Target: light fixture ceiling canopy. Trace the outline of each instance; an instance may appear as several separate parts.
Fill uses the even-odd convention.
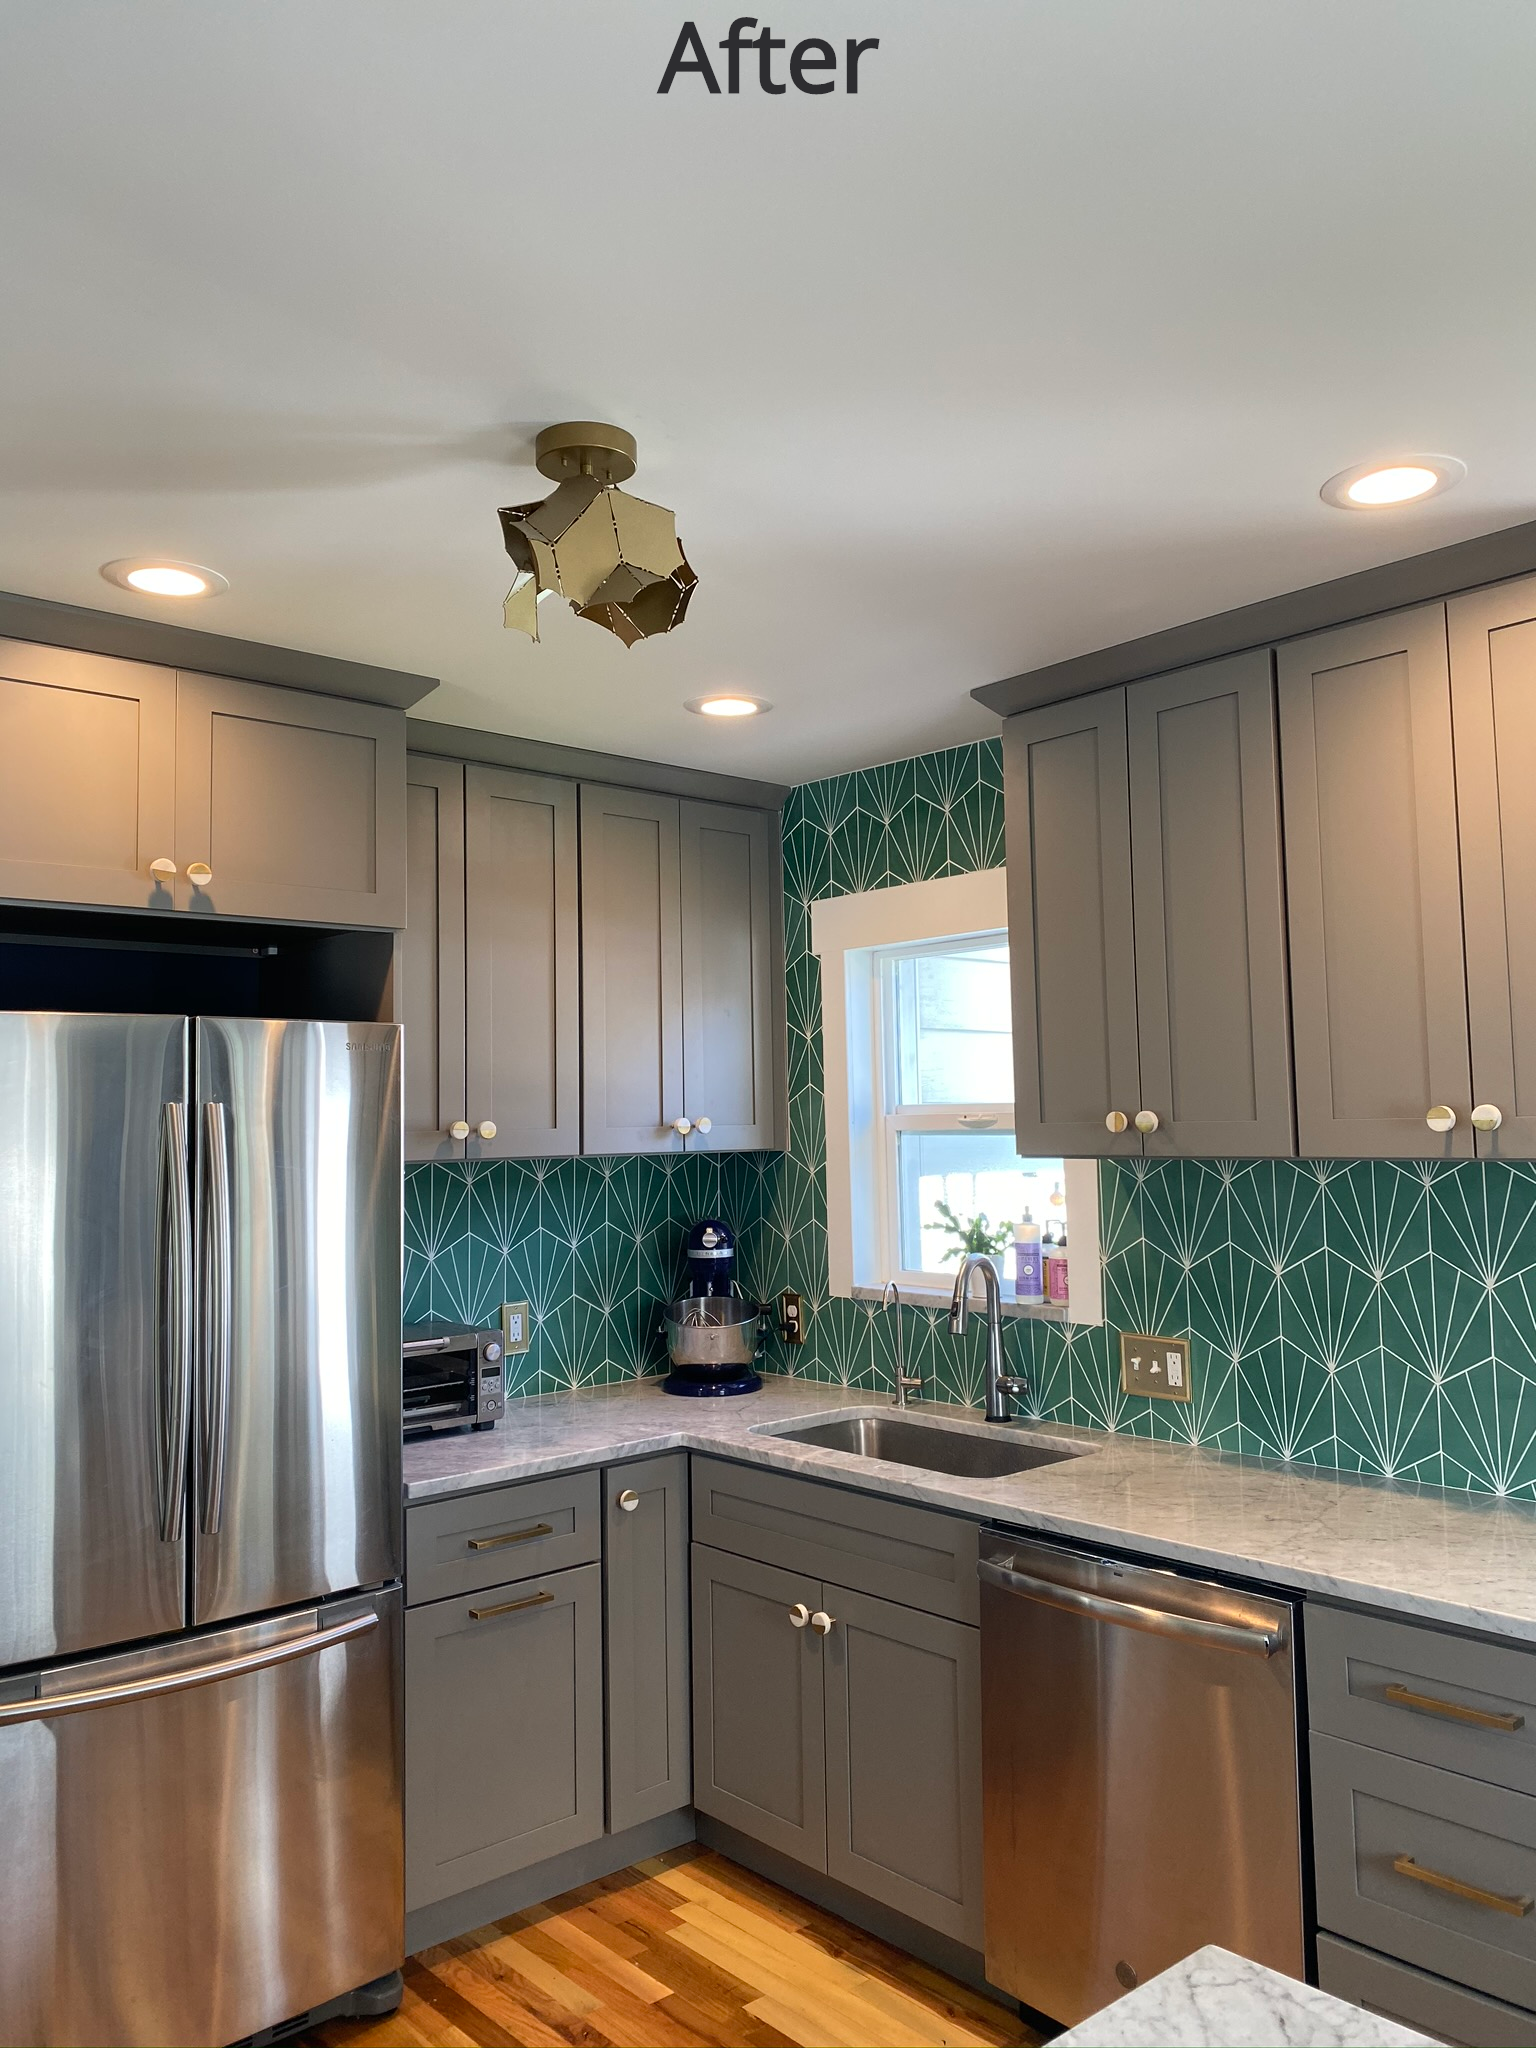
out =
[[[539,639],[537,603],[551,593],[566,598],[578,615],[610,630],[626,644],[670,630],[682,620],[696,582],[677,537],[673,512],[617,488],[635,472],[636,443],[624,429],[595,422],[570,422],[544,429],[535,443],[539,471],[559,482],[548,499],[499,509],[505,548],[519,574],[504,603],[504,625]]]

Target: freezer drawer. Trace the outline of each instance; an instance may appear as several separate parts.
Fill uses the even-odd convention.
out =
[[[392,1591],[43,1673],[38,1697],[17,1699],[15,1682],[0,1693],[0,2038],[7,2048],[63,2048],[109,2042],[131,2048],[201,2048],[242,2039],[399,1967],[403,1952],[399,1592]]]
[[[981,1541],[985,1951],[988,1978],[1068,2027],[1205,1944],[1214,1943],[1294,1977],[1305,1975],[1292,1610],[1288,1602],[1151,1568],[987,1533]]]

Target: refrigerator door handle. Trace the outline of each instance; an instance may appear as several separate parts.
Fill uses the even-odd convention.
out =
[[[200,1439],[201,1497],[200,1525],[203,1535],[218,1535],[222,1522],[229,1422],[232,1336],[231,1325],[231,1277],[232,1243],[230,1189],[225,1108],[221,1102],[203,1104],[204,1154]]]
[[[160,1315],[159,1415],[157,1421],[160,1539],[167,1543],[180,1543],[183,1533],[190,1409],[192,1324],[192,1241],[185,1104],[173,1100],[162,1106],[161,1144]]]
[[[0,1729],[27,1721],[44,1720],[176,1693],[254,1673],[320,1652],[342,1642],[371,1632],[380,1626],[378,1611],[362,1612],[339,1624],[271,1645],[204,1664],[175,1668],[147,1678],[0,1705]]]

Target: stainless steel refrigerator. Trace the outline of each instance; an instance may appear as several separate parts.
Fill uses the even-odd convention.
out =
[[[398,1027],[175,1017],[0,1013],[0,2041],[9,2044],[222,2044],[277,2025],[399,1968],[403,1939],[399,1690],[401,1149]]]

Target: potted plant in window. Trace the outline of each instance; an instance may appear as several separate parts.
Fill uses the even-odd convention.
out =
[[[985,1212],[981,1210],[964,1222],[947,1201],[940,1199],[935,1203],[935,1211],[945,1235],[956,1240],[942,1254],[942,1263],[955,1261],[968,1254],[977,1254],[987,1257],[997,1270],[1000,1282],[1004,1277],[1002,1258],[1013,1239],[1013,1222],[1005,1221],[993,1229]]]

